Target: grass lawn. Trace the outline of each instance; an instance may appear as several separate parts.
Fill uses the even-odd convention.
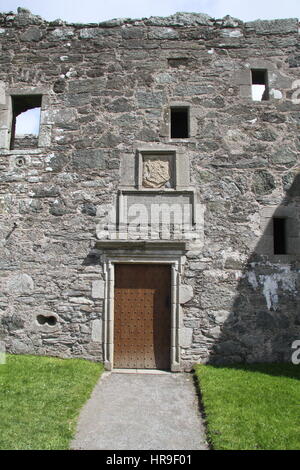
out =
[[[208,438],[213,449],[232,450],[300,450],[300,366],[289,364],[252,364],[250,365],[238,365],[218,367],[205,365],[199,365],[195,366],[196,381],[200,387],[206,420]]]
[[[46,357],[7,355],[7,363],[0,366],[0,450],[12,449],[17,450],[26,449],[68,449],[70,441],[74,435],[77,419],[80,409],[89,397],[93,388],[103,371],[103,365],[79,359],[66,360]]]

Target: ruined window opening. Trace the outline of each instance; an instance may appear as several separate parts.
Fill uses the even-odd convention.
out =
[[[274,254],[281,255],[287,254],[286,232],[286,218],[279,218],[274,217],[273,220],[273,232],[274,250]]]
[[[253,69],[251,70],[252,86],[252,97],[253,101],[264,101],[269,99],[268,84],[268,75],[267,70],[263,70]]]
[[[189,136],[189,110],[186,106],[185,108],[181,107],[174,107],[172,108],[171,109],[171,138],[188,138]]]
[[[22,95],[18,96],[12,96],[12,119],[11,138],[10,149],[19,149],[34,148],[38,147],[38,143],[40,120],[42,97],[41,95]]]

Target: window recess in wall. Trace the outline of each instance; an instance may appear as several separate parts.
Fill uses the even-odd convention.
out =
[[[179,139],[189,138],[189,107],[171,107],[170,112],[171,138],[181,138]]]
[[[255,101],[264,101],[269,99],[268,80],[268,73],[266,69],[251,69],[251,86],[252,100]]]
[[[40,119],[42,99],[42,95],[38,95],[16,95],[11,97],[12,101],[12,121],[11,134],[10,149],[21,149],[38,148],[38,142],[40,123]]]
[[[287,254],[287,244],[286,223],[286,218],[280,217],[274,217],[273,220],[273,232],[274,254],[277,255],[283,255]]]

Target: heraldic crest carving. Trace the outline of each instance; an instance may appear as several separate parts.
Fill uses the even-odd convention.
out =
[[[144,159],[143,166],[143,186],[149,188],[161,188],[163,187],[168,188],[172,188],[172,175],[171,162],[169,158],[158,157],[154,158],[153,157],[149,157]]]

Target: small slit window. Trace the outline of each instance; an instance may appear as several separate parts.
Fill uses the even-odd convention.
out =
[[[19,96],[12,96],[12,121],[11,138],[10,149],[25,149],[38,147],[38,143],[40,120],[42,97],[41,95],[21,95]]]
[[[269,99],[268,86],[268,77],[267,70],[260,70],[252,69],[251,72],[252,97],[253,101],[264,101]]]
[[[171,138],[188,138],[189,136],[189,108],[185,107],[174,107],[172,108],[171,109],[170,117],[171,123]]]
[[[286,240],[287,242],[286,225],[286,218],[281,218],[277,217],[279,218],[273,218],[273,232],[274,250],[274,254],[277,255],[282,255],[287,254],[287,245]]]

